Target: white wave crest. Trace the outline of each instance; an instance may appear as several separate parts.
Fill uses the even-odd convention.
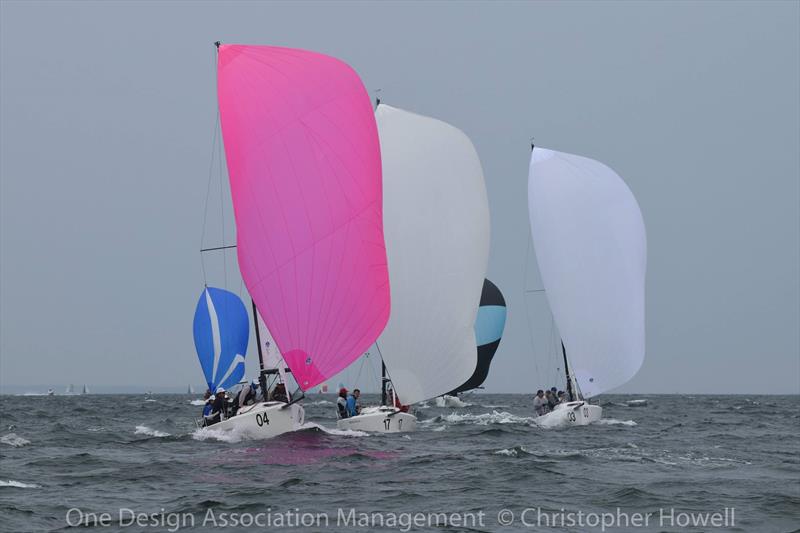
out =
[[[39,488],[41,485],[24,483],[14,480],[10,480],[6,481],[0,480],[0,487],[4,487],[27,488]]]
[[[610,418],[602,418],[595,423],[602,425],[618,425],[631,426],[635,426],[638,424],[632,420],[621,420]]]
[[[442,425],[443,426],[437,426],[432,428],[431,431],[436,432],[446,431],[446,426]]]
[[[528,455],[532,455],[523,445],[518,447],[502,449],[494,452],[492,452],[496,455],[506,456],[513,457],[518,457]]]
[[[335,428],[327,428],[318,424],[311,422],[307,422],[301,426],[301,429],[317,429],[327,434],[341,436],[358,437],[362,437],[369,436],[369,433],[361,431],[355,430],[343,430]]]
[[[30,444],[29,440],[19,436],[14,433],[10,433],[0,437],[0,443],[2,443],[14,447],[21,447]]]
[[[310,404],[312,405],[333,405],[333,402],[326,400],[318,400],[320,401],[315,401]]]
[[[153,437],[167,437],[171,435],[168,433],[153,429],[143,425],[136,426],[134,434],[141,435],[145,435]]]
[[[195,399],[189,401],[190,404],[196,406],[204,406],[206,402],[205,400],[201,399]]]
[[[443,416],[442,419],[446,422],[453,424],[472,423],[478,425],[501,424],[528,424],[534,419],[527,417],[522,417],[503,411],[496,411],[495,409],[492,413],[476,414],[468,414],[454,413]]]
[[[436,397],[435,399],[436,407],[443,408],[449,407],[450,408],[460,408],[467,407],[472,405],[471,403],[465,402],[458,397],[454,396],[444,395],[445,396]]]
[[[244,436],[243,434],[235,430],[225,431],[208,427],[196,429],[192,434],[192,439],[200,441],[213,440],[221,442],[234,443],[242,442]]]

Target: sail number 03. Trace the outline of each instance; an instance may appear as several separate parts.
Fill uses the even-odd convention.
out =
[[[575,422],[577,418],[575,412],[571,411],[567,413],[567,419],[572,422]],[[583,416],[588,419],[589,413],[588,408],[584,407],[583,410]]]

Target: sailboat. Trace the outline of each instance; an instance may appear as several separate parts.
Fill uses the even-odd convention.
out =
[[[88,388],[87,385],[84,384],[83,386],[82,393],[83,394],[85,395],[90,393]]]
[[[392,303],[391,316],[376,345],[382,359],[382,406],[364,410],[360,415],[339,420],[338,428],[382,432],[411,431],[416,427],[416,417],[399,409],[398,403],[409,405],[434,398],[454,389],[468,380],[475,370],[478,359],[474,326],[487,267],[489,247],[489,211],[484,179],[477,152],[468,137],[460,130],[444,122],[383,104],[379,100],[375,112],[381,144],[384,191],[384,220]],[[386,392],[390,381],[392,394]]]
[[[195,393],[194,389],[191,384],[189,386],[188,384],[187,393],[189,395],[194,395]]]
[[[528,187],[530,225],[534,247],[545,293],[556,326],[560,334],[568,400],[536,420],[543,425],[585,425],[601,419],[602,408],[587,401],[592,397],[622,385],[634,376],[643,362],[645,351],[645,300],[646,234],[641,211],[630,189],[614,171],[601,163],[584,157],[532,146]]]
[[[441,407],[465,407],[464,403],[457,395],[476,389],[480,389],[488,376],[490,365],[499,345],[505,325],[507,312],[505,300],[497,285],[485,278],[482,290],[480,304],[474,328],[478,353],[478,360],[473,374],[461,385],[444,395],[436,398],[436,406]]]
[[[352,363],[376,340],[386,324],[390,311],[389,282],[383,233],[380,143],[369,97],[356,71],[340,60],[310,51],[268,46],[216,45],[219,112],[237,231],[237,253],[240,272],[252,302],[261,371],[259,381],[265,391],[267,376],[285,376],[289,371],[299,389],[288,402],[265,401],[213,426],[217,429],[242,429],[264,438],[297,428],[303,423],[302,391],[311,390]],[[275,348],[273,359],[266,343]]]
[[[67,386],[65,390],[65,395],[71,395],[75,394],[74,389],[75,391],[73,383]]]

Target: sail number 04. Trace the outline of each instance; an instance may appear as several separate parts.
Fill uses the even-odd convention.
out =
[[[256,417],[256,422],[259,427],[261,427],[266,424],[268,426],[270,422],[267,414],[266,413],[260,414],[262,413],[257,413],[255,419]]]

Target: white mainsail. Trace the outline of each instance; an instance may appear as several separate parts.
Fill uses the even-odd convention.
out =
[[[443,122],[381,104],[375,109],[381,146],[383,177],[383,215],[391,294],[391,315],[378,343],[394,387],[403,403],[410,404],[438,396],[456,388],[471,376],[477,364],[477,352],[474,325],[488,262],[490,229],[488,202],[481,164],[474,147],[463,131]]]
[[[599,162],[583,157],[535,147],[531,155],[529,178],[529,216],[536,257],[548,301],[566,350],[572,373],[586,398],[621,386],[634,376],[643,362],[645,350],[645,299],[646,233],[640,209],[630,189],[613,170]]]
[[[260,313],[256,312],[258,318],[259,338],[261,345],[261,351],[265,370],[273,370],[277,369],[281,383],[287,384],[286,368],[286,364],[278,347],[271,333],[265,323]],[[289,394],[287,389],[287,395]]]

